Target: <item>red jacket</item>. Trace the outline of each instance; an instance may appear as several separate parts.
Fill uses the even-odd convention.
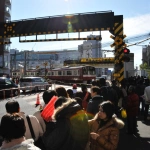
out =
[[[126,108],[127,116],[131,117],[139,115],[138,114],[139,102],[139,98],[137,94],[133,93],[129,94],[129,95],[127,99],[127,103]]]

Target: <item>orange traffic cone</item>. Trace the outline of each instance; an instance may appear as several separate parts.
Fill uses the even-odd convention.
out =
[[[40,102],[39,94],[37,94],[37,97],[35,107],[38,107],[36,106],[41,105]]]

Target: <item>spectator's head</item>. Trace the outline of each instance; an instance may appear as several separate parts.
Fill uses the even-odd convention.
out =
[[[26,129],[25,125],[24,120],[18,113],[15,113],[11,114],[7,114],[2,117],[1,122],[0,129],[1,134],[5,141],[9,142],[13,139],[17,139],[23,137],[25,134]]]
[[[135,87],[131,85],[130,85],[128,89],[128,92],[131,93],[135,93]]]
[[[44,91],[43,95],[43,99],[45,104],[48,104],[51,99],[53,96],[57,96],[57,92],[54,90],[46,90],[48,91]]]
[[[67,102],[67,98],[65,97],[59,97],[55,103],[54,105],[55,109],[61,106],[62,106],[63,103]]]
[[[82,100],[83,96],[83,92],[82,91],[78,91],[75,93],[75,97],[80,97]]]
[[[67,92],[70,98],[73,98],[74,97],[73,90],[72,89],[68,89]]]
[[[77,85],[75,84],[73,84],[73,89],[77,89]]]
[[[82,84],[81,87],[82,92],[87,92],[87,86],[84,84]]]
[[[57,96],[60,97],[60,96],[65,97],[67,98],[68,96],[68,94],[65,88],[61,86],[58,87],[54,90],[57,92]]]
[[[112,102],[110,101],[106,101],[102,102],[99,106],[99,118],[104,120],[108,120],[112,118],[112,117],[115,112],[114,106]]]
[[[112,80],[112,85],[116,86],[115,85],[117,84],[116,80]]]
[[[106,80],[104,78],[100,78],[99,81],[100,86],[106,86]]]
[[[97,81],[92,81],[92,86],[97,86]]]
[[[20,112],[20,107],[18,101],[14,100],[12,100],[8,101],[5,105],[5,106],[7,113],[13,114],[11,113],[16,113]]]
[[[76,97],[74,98],[81,107],[83,109],[82,103],[82,99],[80,97]]]
[[[91,97],[93,97],[97,95],[100,95],[100,88],[97,86],[92,86],[91,89]]]

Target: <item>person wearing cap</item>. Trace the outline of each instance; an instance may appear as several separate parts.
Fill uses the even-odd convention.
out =
[[[72,88],[73,92],[74,96],[75,95],[77,91],[77,85],[75,84],[74,83]]]
[[[88,121],[90,129],[90,138],[87,148],[89,145],[90,149],[91,150],[113,150],[117,149],[117,147],[119,139],[119,129],[123,128],[124,126],[124,125],[123,121],[119,119],[114,115],[115,111],[113,103],[110,101],[103,101],[99,106],[99,111],[95,116],[93,119]]]

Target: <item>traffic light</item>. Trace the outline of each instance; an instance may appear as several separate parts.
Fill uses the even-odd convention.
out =
[[[124,54],[129,54],[130,52],[131,51],[127,48],[124,48],[123,50]]]
[[[128,54],[130,53],[130,50],[128,48],[124,48],[123,50],[124,56],[123,55],[122,60],[125,62],[129,62],[130,60],[130,58]]]

